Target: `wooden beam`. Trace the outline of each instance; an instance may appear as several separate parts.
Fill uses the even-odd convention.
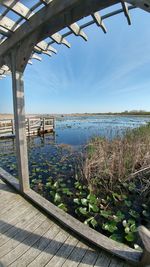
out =
[[[150,231],[146,228],[144,226],[140,226],[138,229],[140,237],[141,237],[144,247],[144,249],[140,264],[139,266],[143,267],[145,266],[149,267],[147,266],[150,266]]]
[[[73,23],[90,14],[115,4],[119,2],[118,0],[82,0],[84,1],[78,0],[68,0],[64,1],[60,0],[56,0],[51,2],[40,10],[26,22],[18,28],[10,38],[1,44],[0,49],[0,57],[4,56],[14,47],[21,41],[30,36],[37,31],[38,35],[37,42],[39,42],[47,37],[52,35],[65,27],[67,27]]]
[[[150,4],[149,0],[145,1],[138,0],[134,1],[136,0],[127,0],[125,1],[132,5],[140,8],[148,12],[150,12]]]
[[[15,124],[16,144],[16,152],[18,168],[18,176],[20,183],[20,189],[23,193],[24,192],[29,189],[29,182],[28,161],[27,146],[26,139],[26,135],[25,114],[25,109],[24,94],[24,90],[23,73],[19,72],[16,68],[16,55],[13,51],[11,57],[11,63],[12,77],[13,97],[13,102],[14,112]]]

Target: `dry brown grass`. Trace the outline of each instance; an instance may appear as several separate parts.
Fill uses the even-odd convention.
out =
[[[81,169],[80,173],[82,177],[86,181],[93,191],[97,191],[99,187],[104,189],[106,193],[111,191],[115,191],[116,186],[118,183],[122,183],[134,177],[133,173],[146,167],[150,165],[150,123],[149,125],[140,127],[140,128],[127,132],[123,138],[117,138],[111,141],[104,138],[99,138],[99,137],[92,139],[90,143],[86,147],[84,157],[82,157],[82,164],[80,160]],[[145,185],[144,188],[150,188],[150,183],[144,180]]]

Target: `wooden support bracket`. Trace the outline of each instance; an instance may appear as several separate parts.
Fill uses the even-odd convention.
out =
[[[101,27],[101,28],[105,34],[106,32],[107,34],[107,30],[100,15],[98,12],[96,12],[92,14],[92,17],[95,22],[97,25],[97,26]]]
[[[146,228],[144,226],[140,226],[138,229],[140,237],[141,237],[144,247],[143,255],[142,256],[139,266],[142,267],[150,267],[150,231]]]
[[[57,44],[63,44],[67,46],[69,49],[71,46],[68,41],[64,38],[63,37],[63,36],[58,33],[56,33],[50,36]]]
[[[127,19],[128,24],[131,25],[131,20],[128,8],[128,4],[121,0],[121,4],[125,15]]]
[[[56,54],[57,54],[57,50],[50,45],[44,41],[40,41],[42,42],[37,43],[35,47],[33,48],[36,49],[37,49],[42,52],[45,51],[47,52],[48,51],[52,52]]]
[[[37,55],[38,54],[33,53],[30,58],[31,59],[35,59],[39,61],[42,61],[42,58]]]
[[[88,38],[86,34],[85,34],[83,30],[81,30],[81,29],[77,23],[74,23],[70,25],[69,28],[76,36],[80,36],[81,37],[86,41],[88,41]]]

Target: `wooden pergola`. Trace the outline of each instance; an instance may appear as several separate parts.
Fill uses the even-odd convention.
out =
[[[122,0],[40,0],[34,0],[30,1],[20,0],[2,0],[0,4],[1,19],[0,20],[0,77],[3,78],[11,72],[12,80],[13,101],[16,136],[17,160],[18,166],[19,188],[22,193],[30,192],[29,179],[28,162],[26,136],[25,127],[25,114],[24,91],[24,84],[23,75],[27,64],[32,64],[32,59],[42,60],[41,59],[40,55],[44,54],[51,56],[58,52],[53,47],[54,43],[67,46],[68,48],[72,47],[66,39],[71,33],[82,38],[87,42],[88,38],[83,29],[95,23],[105,34],[107,31],[103,20],[121,13],[124,14],[129,25],[131,24],[131,20],[129,12],[132,9],[136,7],[132,5],[136,2],[131,0],[128,1],[129,5]],[[149,10],[149,6],[147,2],[137,1],[140,7]],[[85,17],[88,17],[87,22],[79,26],[78,21]],[[107,8],[113,6],[113,12],[108,12]],[[149,256],[148,252],[146,252],[144,260],[147,260]],[[63,35],[59,33],[63,28],[64,30]],[[105,15],[101,16],[101,9]],[[24,4],[28,2],[28,7]]]

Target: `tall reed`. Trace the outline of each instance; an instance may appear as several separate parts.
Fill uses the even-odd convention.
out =
[[[150,166],[150,122],[148,125],[139,127],[139,128],[127,131],[124,137],[118,137],[109,141],[107,138],[96,137],[91,140],[86,147],[84,153],[82,156],[82,160],[80,160],[80,174],[83,180],[85,180],[93,191],[102,191],[106,193],[111,191],[115,191],[116,185],[124,182],[131,177],[133,178],[132,174],[146,167]]]

